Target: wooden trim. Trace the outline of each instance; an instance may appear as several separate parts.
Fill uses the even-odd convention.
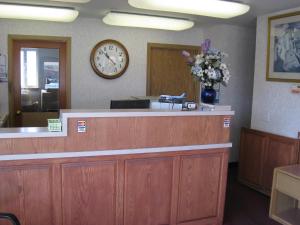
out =
[[[14,66],[13,57],[15,53],[13,51],[14,42],[21,43],[25,46],[30,43],[30,46],[34,46],[38,48],[43,42],[45,43],[53,42],[55,46],[60,43],[65,46],[64,50],[66,58],[61,59],[65,68],[61,71],[65,71],[66,75],[60,76],[60,82],[64,89],[64,92],[62,93],[64,102],[60,100],[61,108],[71,108],[71,37],[44,36],[20,35],[12,35],[8,34],[8,71],[9,93],[9,116],[10,124],[15,124],[14,113],[15,105],[18,105],[14,101],[14,97],[16,89],[13,86],[13,82],[20,79],[15,76]]]
[[[116,201],[116,224],[123,224],[124,212],[124,203],[123,205],[124,199],[124,194],[123,189],[124,191],[125,177],[125,160],[123,159],[119,160],[118,159],[117,166],[117,175],[116,173],[117,178],[117,182]]]
[[[146,95],[149,96],[151,92],[151,87],[150,83],[151,79],[150,80],[151,76],[151,69],[150,65],[151,59],[151,53],[150,53],[152,45],[153,44],[149,43],[147,45],[147,70],[146,85]]]
[[[15,154],[23,154],[68,152],[102,150],[107,150],[130,149],[141,148],[181,146],[212,144],[222,144],[229,143],[230,129],[223,127],[224,116],[198,116],[182,117],[152,117],[114,118],[71,118],[68,122],[68,136],[64,137],[42,138],[16,138],[0,139],[0,155]],[[77,133],[77,120],[85,120],[87,127],[87,133]],[[193,127],[192,133],[190,128]]]
[[[109,156],[46,160],[31,160],[4,162],[0,162],[0,172],[7,171],[16,170],[16,172],[26,169],[29,171],[28,175],[37,168],[38,169],[44,168],[50,171],[49,176],[44,178],[46,183],[48,180],[51,185],[48,191],[51,198],[43,201],[43,203],[53,202],[44,215],[51,212],[52,224],[59,224],[63,223],[68,224],[69,220],[76,221],[76,212],[69,214],[68,207],[73,207],[79,211],[83,211],[82,218],[91,219],[90,214],[84,213],[95,208],[90,204],[85,204],[89,196],[90,198],[88,202],[93,202],[93,196],[98,196],[95,207],[99,207],[102,201],[99,201],[99,193],[104,196],[107,192],[112,198],[112,203],[108,209],[116,215],[109,224],[128,224],[126,219],[135,216],[140,216],[134,212],[144,206],[148,207],[152,205],[156,206],[161,202],[171,210],[164,210],[167,222],[162,223],[172,225],[179,224],[177,216],[179,208],[179,200],[180,186],[186,186],[203,187],[199,190],[194,188],[192,194],[199,191],[203,191],[201,196],[205,195],[205,189],[206,179],[204,178],[201,183],[193,179],[187,184],[184,179],[179,180],[182,174],[189,174],[191,171],[183,171],[182,164],[182,158],[207,160],[212,157],[221,159],[215,161],[215,168],[220,168],[220,172],[212,173],[216,175],[211,181],[208,175],[208,182],[213,182],[216,192],[210,194],[216,196],[217,201],[212,204],[217,214],[207,216],[202,214],[210,200],[202,197],[205,202],[198,202],[196,206],[191,205],[192,210],[196,210],[200,217],[195,220],[189,220],[183,224],[214,224],[221,224],[224,208],[224,203],[226,187],[226,180],[228,156],[229,150],[225,149],[205,150],[199,150],[188,152],[181,152],[181,151],[170,153],[140,154],[120,156]],[[106,180],[113,182],[111,190],[100,188],[106,183],[101,183],[101,178],[106,176],[104,172],[102,177],[95,177],[96,173],[92,168],[90,172],[86,172],[92,167],[97,166],[108,165],[114,166],[114,174],[110,173]],[[131,182],[131,189],[125,189],[129,186],[128,177],[135,178],[135,172],[141,168],[142,178],[147,177],[145,193],[139,188],[139,199],[129,198],[128,195],[135,196],[136,193],[135,186],[137,179],[134,179],[135,184]],[[155,168],[155,162],[163,162],[167,162],[167,167],[168,171],[163,171],[164,167],[158,171],[151,173]],[[14,173],[12,178],[1,174],[4,181],[8,180],[14,185],[18,185],[18,177]],[[207,171],[211,170],[209,163],[199,168],[193,167],[205,175]],[[93,189],[83,189],[82,185],[84,176],[87,182],[92,181]],[[7,192],[6,201],[13,201],[16,197],[9,195],[10,191],[7,185],[1,189]],[[160,213],[160,209],[156,207],[154,213],[146,214],[148,221]],[[127,170],[125,163],[127,160],[127,165],[137,162],[140,165],[133,170]],[[73,201],[80,205],[71,205],[66,199],[73,200],[71,196],[81,196]],[[164,193],[161,192],[161,186],[168,186],[168,189],[162,189],[169,196],[164,200]],[[81,194],[65,196],[68,190],[74,191]],[[11,210],[19,209],[24,210],[25,205],[14,207]],[[36,194],[37,199],[44,194],[39,190]],[[193,172],[191,178],[195,177],[199,177],[198,173]],[[192,196],[186,199],[190,201],[196,199]],[[21,217],[21,222],[26,223],[26,218]],[[168,180],[161,179],[160,175],[168,178]],[[33,207],[39,207],[36,200]],[[202,203],[203,208],[195,208]],[[35,179],[36,177],[29,176],[25,178]],[[30,216],[36,212],[29,211]],[[13,193],[17,193],[17,188],[16,186]],[[33,189],[29,189],[31,193],[35,193]],[[143,204],[133,204],[138,201]],[[67,176],[72,174],[80,176]],[[133,212],[133,214],[128,214],[128,211]],[[97,181],[100,187],[97,189]],[[157,180],[153,186],[153,181]],[[23,185],[18,186],[22,189]],[[164,183],[172,184],[170,186]],[[96,222],[89,224],[98,224]],[[46,221],[42,216],[42,220]],[[149,192],[150,187],[152,192]],[[182,194],[186,197],[181,190]]]
[[[177,219],[178,221],[177,214],[178,214],[179,190],[177,187],[179,187],[180,181],[180,177],[181,161],[181,157],[179,156],[175,156],[173,163],[173,179],[172,188],[171,205],[170,220],[170,224],[174,225],[177,224]]]
[[[246,132],[250,132],[251,133],[265,136],[267,135],[269,137],[278,138],[284,141],[296,141],[299,139],[295,138],[289,137],[281,135],[276,134],[263,131],[253,129],[242,127],[242,130]]]
[[[178,50],[178,49],[182,50],[186,50],[201,51],[201,47],[197,46],[189,45],[168,44],[154,43],[148,43],[147,46],[147,66],[146,91],[146,95],[149,96],[151,92],[151,87],[150,83],[151,79],[151,66],[150,68],[151,62],[151,49],[154,48],[169,49],[173,49]],[[195,82],[194,84],[196,89],[200,94],[200,84],[199,82]],[[198,101],[199,99],[199,93],[196,100]]]
[[[152,47],[156,48],[160,48],[165,49],[165,48],[169,49],[173,49],[178,50],[176,49],[189,50],[201,50],[201,47],[192,45],[188,45],[172,44],[155,43],[150,43],[152,42],[148,43],[148,45],[151,49]]]
[[[24,35],[8,34],[8,39],[11,40],[35,40],[46,41],[63,42],[67,42],[71,40],[71,37],[57,36],[48,36],[30,35]]]
[[[284,166],[297,163],[300,163],[299,153],[300,151],[300,139],[287,137],[283,136],[262,131],[255,130],[246,128],[242,128],[240,144],[241,148],[240,150],[239,175],[239,181],[244,184],[266,195],[270,195],[270,183],[269,185],[271,171],[276,167],[280,166]],[[254,179],[259,179],[258,183],[248,179],[240,172],[246,170],[245,165],[245,161],[249,163],[243,156],[245,154],[242,148],[244,144],[245,136],[250,134],[256,136],[258,136],[264,140],[261,144],[261,154],[256,156],[251,153],[251,149],[248,149],[248,155],[252,159],[257,157],[257,160],[261,161],[261,167],[258,175],[256,170],[250,177],[257,177]],[[252,144],[255,145],[255,143]]]
[[[224,154],[223,155],[221,159],[222,161],[222,165],[220,169],[220,183],[219,191],[220,193],[218,201],[218,205],[219,205],[217,214],[219,219],[220,219],[219,224],[223,224],[224,212],[226,196],[227,179],[228,171],[228,166],[229,156],[229,152],[224,151],[222,154]]]
[[[14,166],[18,167],[23,166],[26,164],[31,165],[55,164],[72,163],[77,163],[92,162],[100,160],[98,159],[109,161],[116,160],[120,160],[119,167],[120,171],[124,169],[122,164],[123,160],[130,159],[138,159],[147,157],[148,158],[172,157],[188,156],[202,154],[215,154],[220,153],[229,154],[229,148],[221,148],[219,149],[207,149],[203,150],[181,151],[170,152],[150,153],[135,154],[121,155],[116,155],[100,156],[80,157],[68,158],[46,159],[37,159],[21,160],[13,161],[15,160],[7,161],[0,161],[0,169],[6,167]]]
[[[66,78],[65,84],[66,84],[65,88],[66,92],[66,107],[67,109],[71,109],[72,108],[71,101],[71,51],[72,41],[71,37],[67,37],[65,40],[66,44],[66,74],[65,78]]]

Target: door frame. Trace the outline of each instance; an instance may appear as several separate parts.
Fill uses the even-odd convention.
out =
[[[34,41],[51,42],[64,43],[66,47],[65,71],[65,80],[64,84],[65,92],[65,108],[71,108],[71,37],[47,36],[20,35],[13,35],[9,34],[8,37],[8,78],[9,110],[9,124],[14,126],[15,122],[15,118],[14,113],[15,115],[14,91],[13,80],[14,82],[14,71],[13,54],[14,56],[13,47],[15,41],[31,41],[36,42]]]

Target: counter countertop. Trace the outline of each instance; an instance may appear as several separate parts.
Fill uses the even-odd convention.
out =
[[[93,109],[89,110],[85,109],[64,109],[60,111],[60,116],[62,123],[62,132],[49,132],[47,127],[32,127],[24,128],[26,127],[18,128],[0,128],[0,138],[12,138],[51,137],[60,137],[67,136],[67,130],[68,118],[72,118],[111,117],[152,117],[175,116],[212,116],[227,115],[229,116],[234,115],[234,111],[202,111],[198,110],[190,111],[164,110],[142,109]]]

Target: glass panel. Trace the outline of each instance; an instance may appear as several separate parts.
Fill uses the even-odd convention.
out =
[[[31,48],[22,48],[20,53],[21,67],[21,110],[24,112],[53,112],[59,110],[59,49]]]

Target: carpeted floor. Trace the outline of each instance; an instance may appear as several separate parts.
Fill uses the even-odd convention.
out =
[[[238,169],[237,167],[233,167],[229,169],[229,173],[227,191],[225,210],[224,221],[224,225],[278,225],[280,224],[270,219],[268,215],[269,205],[269,197],[268,197],[245,186],[238,183],[237,179]]]

